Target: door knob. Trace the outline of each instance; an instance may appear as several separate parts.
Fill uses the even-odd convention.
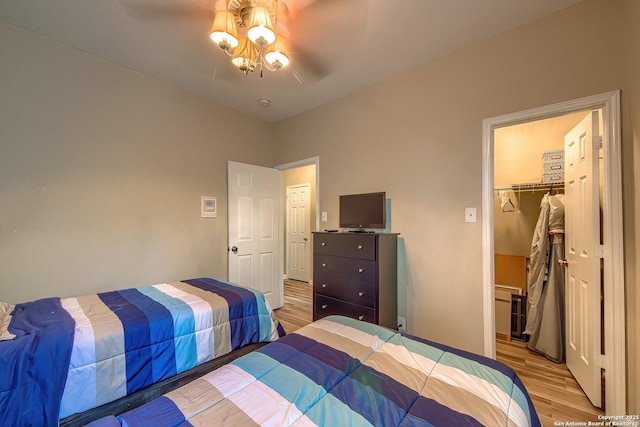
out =
[[[238,249],[236,246],[233,246],[231,249],[231,250],[234,254],[237,253]]]
[[[303,241],[308,241],[308,239],[309,238],[305,237],[304,236]]]
[[[567,267],[569,264],[569,262],[565,259],[559,259],[558,262],[559,265]]]

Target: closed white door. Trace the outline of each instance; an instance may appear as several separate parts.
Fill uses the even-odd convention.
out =
[[[598,111],[589,113],[576,127],[565,136],[565,203],[566,239],[565,248],[567,264],[566,299],[566,348],[567,366],[595,407],[601,407],[601,312],[600,245],[599,185],[598,162],[599,143],[594,143],[594,138],[599,136],[599,122]]]
[[[281,198],[281,181],[280,172],[275,169],[229,161],[228,166],[228,281],[255,289],[265,294],[270,305],[273,309],[283,306],[282,257],[280,232]]]
[[[304,184],[302,185],[288,186],[286,195],[287,199],[286,207],[287,211],[286,218],[286,273],[288,278],[302,281],[309,282],[310,246],[310,227],[311,223],[310,216],[310,184]]]

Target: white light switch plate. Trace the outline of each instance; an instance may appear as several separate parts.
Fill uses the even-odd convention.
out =
[[[326,211],[322,211],[321,214],[321,221],[323,222],[327,222],[328,220],[328,216]]]
[[[477,221],[476,212],[476,208],[465,208],[465,222],[472,223],[478,222]]]

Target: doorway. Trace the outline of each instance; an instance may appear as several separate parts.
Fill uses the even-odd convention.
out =
[[[285,221],[285,201],[286,186],[283,176],[289,171],[297,169],[310,171],[309,179],[312,196],[311,225],[312,231],[319,228],[319,216],[315,208],[318,204],[319,158],[315,157],[270,168],[254,165],[228,161],[228,204],[229,208],[228,221],[228,280],[259,290],[266,295],[271,307],[278,308],[283,305],[283,273],[285,269],[284,225]]]
[[[574,164],[575,150],[565,151],[565,141],[576,134],[585,135],[584,142],[593,140],[582,131],[586,118],[599,117],[600,110],[588,110],[494,129],[494,245],[496,345],[498,360],[510,361],[510,354],[516,350],[527,366],[523,381],[537,392],[534,383],[555,373],[565,376],[563,380],[553,382],[553,388],[564,391],[551,406],[551,412],[557,415],[560,405],[577,404],[586,413],[601,415],[602,400],[601,369],[595,363],[603,352],[601,348],[600,259],[583,255],[600,243],[601,227],[600,216],[586,215],[576,193],[575,166],[565,170],[565,163]],[[581,287],[577,289],[575,280],[568,280],[578,263],[563,263],[574,251],[565,254],[565,242],[579,245],[580,259],[598,271],[597,280],[579,280]],[[580,171],[581,187],[591,194],[599,191],[597,173]],[[585,162],[597,171],[601,156],[592,156],[594,163]],[[601,197],[596,195],[591,204],[599,213]],[[565,306],[573,308],[579,299],[581,310],[565,310]],[[591,148],[584,151],[598,154],[601,150],[588,144]],[[599,135],[599,124],[596,118],[594,133]],[[589,236],[598,236],[598,241],[589,243]],[[572,333],[565,334],[565,322]],[[518,370],[523,366],[516,363],[512,366]],[[581,222],[577,233],[576,222]],[[556,260],[563,260],[562,266]]]
[[[502,127],[494,130],[494,267],[496,303],[496,334],[503,339],[526,339],[523,332],[524,323],[519,318],[511,319],[512,303],[522,302],[526,301],[531,260],[532,242],[539,219],[541,203],[545,195],[554,196],[560,201],[564,190],[564,159],[562,155],[564,148],[564,137],[586,115],[586,111]],[[551,152],[557,159],[544,161],[543,157],[550,157]],[[526,313],[521,312],[522,320],[531,320],[526,318]],[[560,354],[550,358],[563,359]]]
[[[312,232],[317,230],[319,225],[319,216],[317,208],[319,195],[318,188],[319,166],[319,159],[316,157],[278,166],[282,174],[284,208],[284,226],[285,234],[284,257],[285,263],[284,268],[285,274],[284,278],[308,283],[312,283],[312,265],[311,260]]]
[[[603,138],[602,142],[604,157],[602,176],[603,190],[603,224],[604,306],[604,316],[605,356],[602,361],[602,367],[606,370],[607,376],[606,401],[608,413],[626,413],[625,355],[624,310],[624,282],[622,212],[619,91],[602,94],[483,120],[483,275],[485,355],[495,358],[496,350],[495,308],[494,219],[494,174],[495,130],[512,125],[565,115],[576,112],[597,109],[602,109]]]

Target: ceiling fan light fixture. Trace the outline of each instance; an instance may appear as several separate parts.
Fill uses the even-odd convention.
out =
[[[232,59],[231,60],[234,65],[246,75],[249,71],[253,71],[256,64],[255,59],[256,55],[255,50],[251,42],[246,38],[240,38],[238,47],[236,47],[232,55]]]
[[[215,15],[213,24],[210,33],[210,39],[225,51],[236,48],[239,44],[234,15],[230,12],[226,10],[219,10]]]
[[[269,65],[277,69],[283,68],[288,66],[290,61],[286,39],[282,35],[277,35],[274,43],[270,46],[265,54],[265,59]]]
[[[254,43],[261,45],[271,45],[276,39],[276,35],[274,31],[269,12],[265,7],[257,6],[252,9],[251,11],[247,34],[248,38]]]
[[[258,70],[261,78],[265,69],[269,71],[276,71],[289,65],[291,59],[288,51],[286,26],[278,20],[278,0],[219,0],[216,4],[217,10],[210,33],[210,38],[231,58],[231,62],[246,75],[251,71]],[[278,28],[278,34],[275,33],[274,28]]]

